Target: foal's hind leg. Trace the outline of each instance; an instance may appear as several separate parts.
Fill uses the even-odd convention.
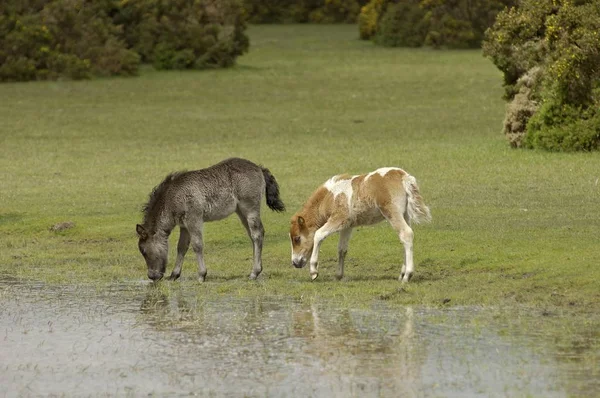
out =
[[[182,270],[182,265],[184,261],[184,257],[189,247],[190,241],[190,235],[188,231],[185,227],[181,226],[180,229],[180,234],[177,249],[177,257],[175,266],[171,274],[168,279],[171,280],[175,280],[179,278]]]
[[[344,270],[344,266],[345,258],[347,253],[349,241],[352,233],[352,228],[341,229],[340,233],[338,245],[338,272],[336,276],[337,279],[340,280],[343,278]]]
[[[264,237],[264,228],[260,218],[260,211],[256,209],[248,210],[240,207],[236,212],[245,228],[253,244],[253,270],[249,277],[252,280],[256,279],[262,271],[262,252]]]
[[[380,209],[382,213],[399,235],[399,238],[404,247],[405,253],[405,261],[400,275],[399,280],[403,282],[408,282],[412,276],[414,271],[413,256],[413,231],[405,219],[403,213],[403,209],[399,209],[395,204],[391,204],[384,208]]]
[[[205,265],[203,257],[203,220],[188,220],[187,224],[187,228],[190,236],[190,241],[193,249],[196,254],[198,265],[198,279],[201,283],[204,281],[207,273],[206,265]]]

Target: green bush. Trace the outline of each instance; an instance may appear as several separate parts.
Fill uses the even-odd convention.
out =
[[[531,117],[527,126],[527,133],[524,138],[523,146],[529,148],[537,148],[552,151],[562,151],[566,152],[577,151],[590,151],[600,149],[600,114],[597,110],[577,108],[566,105],[560,105],[549,102],[541,107],[538,112]]]
[[[113,20],[124,27],[124,36],[129,46],[139,53],[143,61],[151,63],[158,69],[196,69],[232,66],[237,57],[248,50],[249,41],[244,32],[246,27],[244,11],[240,3],[235,0],[172,0],[168,2],[157,0],[131,0],[123,3],[122,8]]]
[[[600,3],[593,1],[580,1],[576,3],[552,0],[524,0],[519,6],[500,13],[495,24],[486,33],[484,52],[504,74],[505,98],[510,101],[514,101],[519,92],[519,80],[530,70],[536,67],[539,71],[539,83],[532,87],[530,97],[540,105],[526,122],[526,128],[515,145],[513,131],[505,125],[504,131],[512,145],[556,151],[591,150],[599,148],[600,125],[599,121],[600,105],[600,71],[597,66],[600,62]]]
[[[389,4],[379,22],[377,32],[375,36],[375,42],[383,46],[402,47],[418,47],[422,46],[428,31],[428,26],[424,19],[425,13],[420,7],[418,0],[404,0],[394,4]]]
[[[24,81],[28,80],[68,78],[75,79],[87,78],[93,75],[129,75],[137,73],[139,58],[135,53],[127,49],[123,41],[119,39],[120,29],[112,23],[109,14],[114,3],[110,0],[100,1],[70,0],[36,1],[5,0],[0,7],[0,32],[4,38],[0,43],[0,81]]]
[[[421,0],[421,7],[427,12],[426,19],[430,27],[425,44],[434,47],[459,48],[475,48],[480,47],[486,29],[494,23],[496,15],[506,7],[514,4],[516,0]]]
[[[403,46],[419,46],[424,45],[436,48],[472,48],[480,46],[486,29],[493,23],[496,16],[505,6],[513,4],[515,0],[371,0],[361,11],[359,18],[359,34],[362,39],[376,38],[375,42],[382,45]],[[415,42],[422,36],[421,43]]]
[[[469,48],[476,47],[480,44],[475,40],[476,36],[472,25],[470,21],[456,18],[449,14],[443,14],[436,19],[432,13],[427,13],[426,22],[430,28],[426,35],[425,41],[425,45],[437,48]]]
[[[249,41],[244,32],[246,26],[244,12],[238,0],[4,0],[0,5],[0,69],[0,81],[18,81],[65,78],[78,79],[94,76],[121,75],[133,75],[137,72],[140,61],[152,63],[157,69],[173,69],[227,67],[234,64],[236,57],[248,50]]]

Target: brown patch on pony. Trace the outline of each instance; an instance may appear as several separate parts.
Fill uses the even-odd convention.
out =
[[[381,208],[388,207],[397,196],[398,195],[403,195],[404,191],[402,183],[403,178],[407,173],[399,169],[395,169],[388,171],[383,177],[378,173],[373,174],[366,180],[364,189],[367,202],[372,202]]]

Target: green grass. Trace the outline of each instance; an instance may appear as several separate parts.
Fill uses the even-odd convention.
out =
[[[207,283],[196,286],[200,294],[281,295],[302,298],[338,299],[350,303],[386,300],[395,303],[438,305],[450,298],[448,305],[542,306],[588,311],[599,305],[600,157],[598,153],[558,154],[510,149],[500,132],[504,111],[500,72],[477,51],[440,51],[380,48],[358,40],[355,26],[291,26],[251,26],[251,51],[233,69],[201,72],[157,72],[146,69],[139,77],[75,82],[42,82],[0,85],[0,275],[52,282],[105,283],[146,279],[145,264],[137,249],[135,224],[141,220],[140,209],[151,189],[171,170],[203,168],[231,156],[245,157],[269,167],[278,180],[288,212],[282,215],[263,209],[266,237],[263,275],[257,283],[245,280],[251,269],[251,245],[236,217],[205,225]],[[335,282],[337,236],[327,239],[322,248],[319,280],[311,284],[307,269],[297,270],[290,266],[289,218],[317,186],[335,173],[366,173],[382,166],[400,166],[416,176],[433,216],[433,224],[415,227],[416,274],[408,286],[397,283],[404,249],[388,224],[358,229],[350,242],[345,281]],[[195,257],[190,250],[180,284],[195,286]],[[75,228],[61,232],[49,232],[50,225],[73,220]],[[173,235],[169,268],[173,266],[177,230]]]

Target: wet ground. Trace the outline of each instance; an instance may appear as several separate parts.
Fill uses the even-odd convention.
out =
[[[392,397],[433,396],[454,397],[477,396],[600,396],[600,335],[598,314],[575,317],[543,311],[505,311],[473,307],[444,309],[394,307],[381,302],[358,309],[349,309],[334,303],[304,303],[281,298],[242,299],[229,296],[204,297],[200,288],[194,285],[161,287],[140,283],[103,287],[53,286],[0,279],[0,394],[7,396],[63,395],[68,396],[255,396]]]

